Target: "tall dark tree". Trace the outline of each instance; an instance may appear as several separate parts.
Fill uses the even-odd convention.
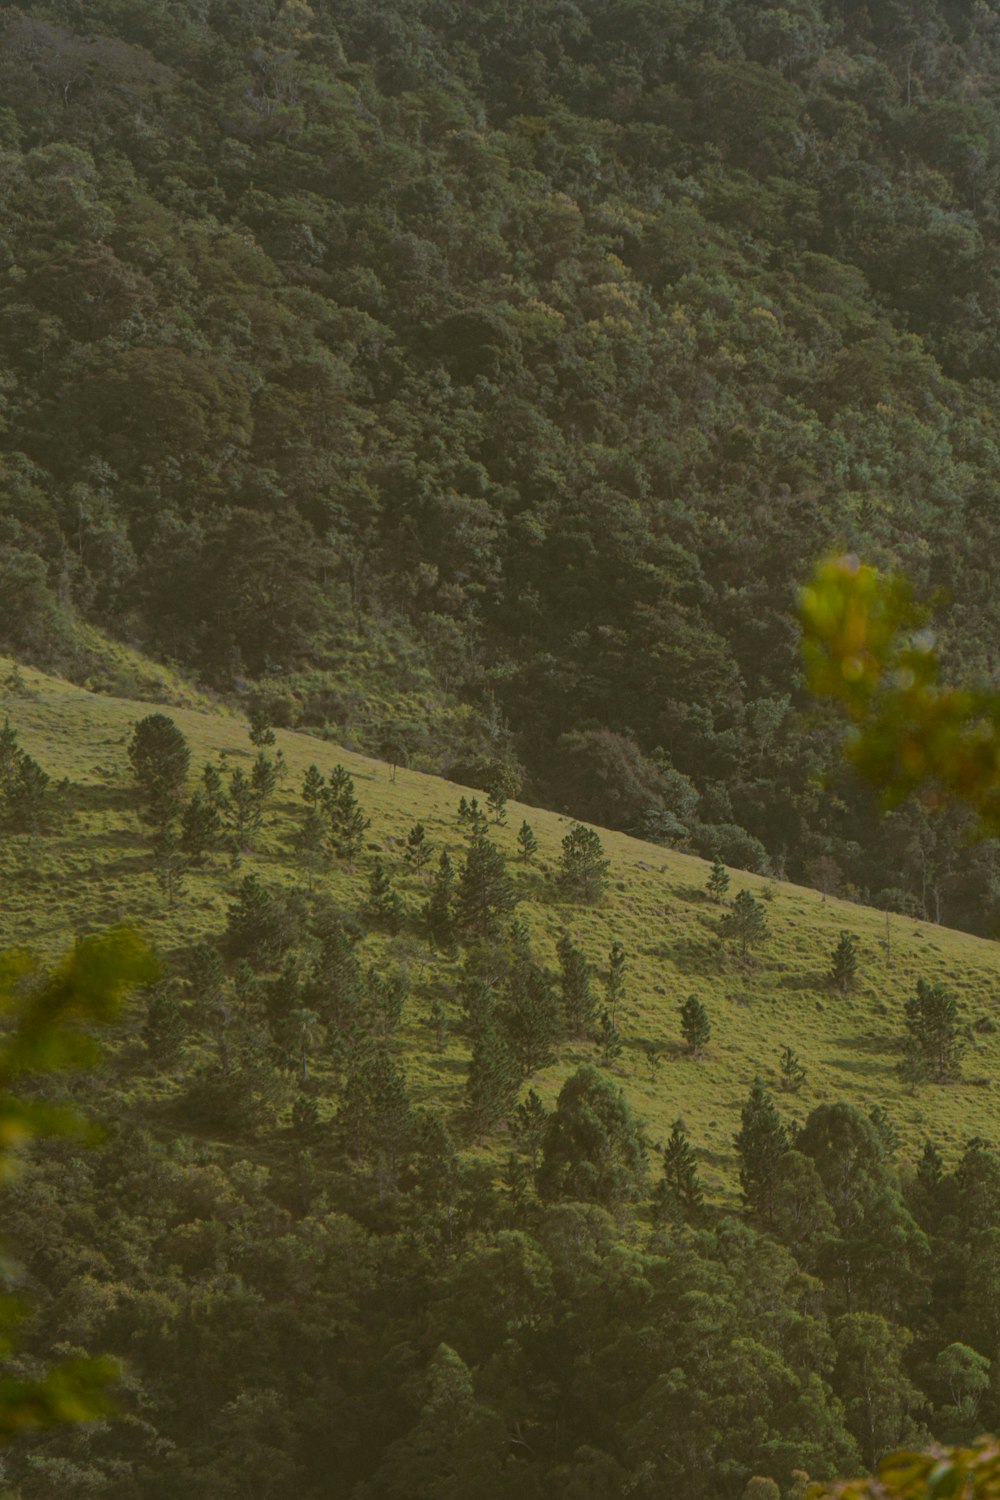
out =
[[[484,836],[478,835],[470,842],[457,893],[457,914],[459,926],[468,935],[475,938],[487,939],[498,936],[504,922],[515,910],[518,899],[513,883],[507,871],[506,861],[500,849]]]
[[[721,920],[721,929],[724,935],[736,944],[743,962],[748,961],[753,948],[764,942],[770,934],[764,907],[748,891],[742,890],[737,895],[730,909]]]
[[[744,1201],[753,1214],[766,1224],[770,1221],[782,1167],[782,1160],[790,1145],[787,1132],[775,1106],[759,1075],[754,1080],[747,1100],[742,1109],[740,1130],[734,1140],[740,1159],[740,1180]]]
[[[697,1166],[697,1161],[683,1120],[677,1119],[673,1123],[669,1140],[662,1153],[662,1175],[655,1192],[654,1207],[658,1218],[669,1220],[678,1219],[690,1223],[698,1223],[704,1210],[704,1192]]]
[[[442,851],[434,877],[429,897],[424,907],[424,921],[428,938],[433,947],[447,954],[453,952],[456,946],[457,918],[455,908],[455,884],[454,867],[447,851]]]
[[[679,1008],[682,1034],[691,1056],[695,1058],[702,1057],[711,1035],[711,1025],[706,1008],[696,996],[692,995]]]
[[[537,1175],[537,1188],[543,1200],[565,1198],[595,1202],[615,1211],[642,1194],[646,1176],[646,1152],[642,1137],[622,1092],[596,1068],[583,1065],[564,1083],[546,1130],[542,1158]]]
[[[590,903],[600,901],[607,888],[610,863],[605,857],[600,835],[593,829],[576,822],[563,839],[558,878],[561,889],[568,897]]]
[[[128,759],[139,790],[145,819],[155,826],[163,826],[179,814],[184,788],[190,765],[190,750],[187,740],[172,719],[160,712],[147,716],[136,723],[128,745]]]
[[[904,1066],[907,1076],[917,1079],[925,1077],[941,1084],[957,1077],[961,1067],[961,1059],[967,1045],[960,1011],[955,997],[941,983],[918,979],[917,994],[905,1003],[906,1055]]]
[[[563,1018],[567,1034],[571,1037],[584,1037],[589,1035],[593,1029],[596,1012],[596,999],[593,991],[591,967],[583,951],[574,944],[568,931],[563,931],[557,945],[560,970],[560,982]]]
[[[487,1026],[477,1036],[474,1042],[465,1091],[467,1116],[475,1135],[482,1135],[494,1129],[510,1112],[516,1100],[522,1074],[503,1036],[493,1027]]]
[[[403,919],[403,902],[395,890],[382,858],[377,855],[370,873],[367,898],[364,911],[370,921],[393,934],[399,932]]]
[[[852,991],[856,983],[859,964],[856,944],[849,933],[842,931],[832,957],[830,973],[830,982],[845,996]]]

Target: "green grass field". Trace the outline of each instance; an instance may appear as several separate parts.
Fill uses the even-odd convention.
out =
[[[617,937],[628,950],[628,997],[620,1022],[626,1046],[614,1071],[654,1143],[665,1138],[673,1118],[682,1115],[700,1152],[706,1184],[719,1196],[733,1190],[735,1164],[732,1141],[743,1099],[756,1071],[779,1089],[779,1052],[788,1043],[809,1073],[801,1092],[777,1095],[785,1119],[800,1122],[819,1101],[844,1097],[864,1108],[883,1104],[900,1134],[902,1159],[912,1159],[930,1133],[950,1158],[971,1135],[994,1136],[998,1098],[1000,948],[989,941],[892,915],[821,896],[814,891],[733,871],[729,899],[745,886],[765,901],[772,937],[747,968],[718,936],[719,909],[706,895],[707,862],[612,832],[601,835],[612,864],[612,888],[600,907],[580,907],[558,898],[553,879],[567,818],[511,803],[507,826],[493,833],[508,855],[524,898],[520,909],[543,961],[555,966],[555,943],[565,927],[586,950],[603,981],[609,945]],[[367,937],[363,961],[406,968],[411,989],[402,1036],[406,1069],[415,1100],[454,1110],[460,1105],[468,1055],[453,999],[461,964],[431,954],[416,919],[430,877],[407,872],[401,850],[412,822],[422,820],[433,843],[460,857],[464,844],[454,813],[463,788],[443,780],[364,758],[304,734],[277,732],[290,774],[271,806],[259,849],[234,873],[227,857],[185,878],[185,891],[171,910],[156,882],[147,838],[135,814],[125,752],[132,726],[150,705],[87,691],[22,667],[23,687],[5,693],[2,705],[27,749],[56,780],[66,779],[43,837],[6,837],[2,847],[4,891],[0,941],[54,954],[84,933],[128,920],[144,929],[167,959],[193,941],[220,935],[235,884],[252,870],[271,883],[306,885],[307,877],[294,852],[302,773],[314,760],[325,773],[339,760],[354,774],[358,798],[372,821],[368,849],[352,870],[341,864],[319,879],[337,901],[356,910],[364,900],[372,851],[379,848],[407,905],[408,921],[398,938]],[[960,1083],[911,1089],[898,1078],[903,1004],[920,976],[943,981],[955,992],[974,1031]],[[194,769],[220,754],[249,766],[254,755],[243,720],[209,705],[166,709],[191,742]],[[714,1027],[704,1059],[690,1060],[681,1047],[677,1008],[690,993],[704,1001]],[[841,929],[855,937],[862,962],[857,990],[847,999],[834,992],[825,976]],[[558,1063],[531,1082],[551,1103],[566,1075],[596,1050],[584,1044],[563,1047]],[[442,995],[455,1020],[444,1052],[431,1050],[427,1014],[433,995]],[[526,816],[541,845],[533,866],[516,863],[516,832]],[[14,665],[0,660],[0,679]]]

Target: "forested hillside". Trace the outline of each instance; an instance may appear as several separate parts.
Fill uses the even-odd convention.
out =
[[[860,1472],[902,1442],[967,1440],[1000,1421],[1000,1158],[995,1149],[1000,1021],[996,943],[708,862],[462,787],[221,711],[150,708],[5,663],[0,664],[0,964],[5,1062],[18,993],[38,994],[68,946],[130,920],[158,950],[161,966],[105,1035],[106,1056],[87,1070],[37,1077],[38,1042],[12,1078],[26,1119],[62,1127],[2,1189],[4,1279],[28,1305],[16,1360],[4,1347],[0,1417],[12,1390],[58,1360],[109,1356],[121,1362],[113,1420],[16,1437],[0,1467],[6,1500],[336,1500],[803,1500],[806,1482]],[[100,1140],[65,1137],[67,1106],[100,1122]],[[92,1024],[41,1062],[88,1058]],[[5,1149],[10,1143],[10,1068],[0,1069]],[[25,943],[51,968],[26,969]]]
[[[900,566],[939,601],[941,637],[958,672],[992,674],[1000,626],[990,564],[997,547],[1000,146],[1000,25],[986,3],[682,0],[270,3],[247,0],[55,0],[0,10],[0,400],[0,634],[9,651],[126,693],[143,687],[117,669],[93,628],[158,655],[219,692],[260,695],[274,717],[322,726],[363,749],[393,744],[419,764],[481,783],[498,758],[518,763],[534,800],[739,864],[854,890],[889,907],[989,932],[998,903],[997,845],[966,846],[962,819],[905,807],[880,824],[866,798],[837,771],[836,733],[823,719],[803,718],[792,614],[794,585],[829,544]]]

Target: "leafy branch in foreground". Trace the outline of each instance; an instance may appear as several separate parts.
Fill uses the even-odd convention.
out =
[[[99,1055],[98,1045],[83,1027],[110,1022],[119,1012],[128,989],[152,982],[158,969],[153,955],[136,933],[125,929],[82,941],[53,971],[42,977],[36,958],[18,949],[0,954],[0,1010],[8,1027],[0,1045],[0,1180],[16,1173],[27,1145],[38,1136],[65,1136],[91,1143],[100,1136],[96,1126],[73,1110],[53,1106],[39,1099],[22,1099],[13,1092],[19,1081],[42,1073],[92,1065]],[[70,1359],[38,1379],[23,1378],[0,1371],[0,1443],[28,1428],[92,1419],[110,1411],[109,1387],[118,1374],[115,1362],[107,1359]],[[24,1311],[17,1297],[0,1298],[0,1364],[10,1360],[14,1351],[14,1330]]]
[[[897,1451],[883,1459],[873,1477],[838,1483],[830,1487],[819,1484],[812,1486],[807,1493],[807,1500],[937,1500],[946,1497],[963,1500],[1000,1500],[1000,1446],[994,1437],[983,1437],[971,1446],[949,1448],[936,1445],[921,1453]]]
[[[927,611],[914,601],[909,581],[897,575],[884,575],[850,555],[824,560],[799,598],[808,684],[817,696],[837,701],[855,727],[846,754],[863,778],[881,791],[888,807],[894,807],[919,788],[925,801],[962,800],[975,810],[985,831],[1000,832],[1000,693],[988,687],[959,687],[943,683],[933,632],[926,628]]]

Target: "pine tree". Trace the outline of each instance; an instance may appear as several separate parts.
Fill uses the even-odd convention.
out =
[[[458,819],[464,830],[466,837],[473,841],[487,836],[489,825],[488,818],[481,808],[477,798],[473,797],[470,802],[463,796],[460,800],[458,808]]]
[[[402,901],[392,885],[391,880],[381,857],[376,857],[370,875],[367,901],[364,908],[365,914],[371,922],[384,928],[392,934],[398,933],[402,924],[403,914]]]
[[[408,865],[415,870],[422,870],[433,856],[433,847],[427,838],[425,826],[418,821],[409,831],[404,857]]]
[[[262,810],[273,795],[277,786],[277,769],[275,763],[261,750],[255,760],[251,773],[250,781],[252,789],[260,804]]]
[[[606,891],[610,863],[604,856],[603,846],[597,831],[575,822],[563,840],[558,881],[567,896],[591,903],[600,900]]]
[[[156,987],[150,996],[147,1005],[146,1017],[142,1029],[142,1038],[152,1058],[158,1065],[167,1067],[173,1064],[180,1056],[187,1033],[187,1027],[182,1008],[174,986],[167,984]]]
[[[615,1026],[608,1008],[602,1008],[600,1013],[597,1039],[600,1050],[601,1064],[609,1069],[620,1057],[624,1049],[621,1036]]]
[[[398,1064],[384,1045],[369,1047],[356,1058],[347,1077],[338,1114],[338,1124],[348,1151],[355,1158],[367,1162],[373,1167],[381,1195],[394,1189],[413,1140],[414,1120],[405,1079]]]
[[[530,1089],[522,1102],[517,1105],[510,1118],[511,1134],[519,1150],[529,1157],[532,1173],[536,1172],[549,1116],[536,1090]]]
[[[692,995],[679,1008],[681,1020],[681,1030],[691,1056],[699,1059],[703,1054],[711,1035],[711,1026],[706,1008],[696,996]]]
[[[789,1149],[789,1139],[776,1108],[759,1075],[754,1080],[749,1096],[742,1109],[741,1128],[734,1141],[740,1156],[740,1180],[745,1203],[766,1224],[770,1219],[781,1170],[782,1158]]]
[[[507,825],[507,805],[509,798],[516,796],[520,786],[520,779],[510,765],[500,762],[494,765],[488,783],[488,807],[494,823],[500,825]]]
[[[222,835],[222,823],[218,812],[202,791],[195,791],[181,815],[180,847],[191,862],[199,866],[205,864],[206,856],[218,848]]]
[[[936,1082],[944,1082],[955,1078],[960,1074],[961,1058],[966,1046],[958,1005],[953,996],[940,984],[920,979],[917,983],[917,994],[905,1003],[905,1023],[907,1031],[906,1054],[903,1070],[906,1076],[915,1081],[927,1077]]]
[[[499,826],[506,826],[507,820],[507,796],[502,790],[494,789],[488,792],[487,805],[492,822]]]
[[[584,1037],[589,1035],[592,1029],[596,1010],[596,1003],[591,984],[591,968],[583,952],[574,945],[568,932],[564,930],[557,944],[557,952],[560,964],[561,994],[564,1026],[568,1035],[572,1037]]]
[[[405,976],[400,972],[387,976],[381,976],[373,967],[368,970],[366,985],[366,1006],[369,1026],[374,1035],[387,1044],[393,1039],[401,1021],[408,988]]]
[[[295,921],[283,896],[263,885],[256,875],[248,875],[240,883],[235,900],[228,909],[227,944],[233,958],[245,958],[252,966],[269,967],[278,962],[294,942],[297,935]]]
[[[466,1109],[471,1128],[476,1135],[482,1135],[494,1129],[511,1110],[516,1099],[521,1074],[505,1040],[493,1027],[486,1027],[477,1037],[474,1043],[466,1086]]]
[[[882,1105],[876,1104],[869,1110],[869,1118],[875,1130],[883,1160],[891,1162],[895,1156],[900,1143],[899,1135],[889,1115]]]
[[[537,839],[529,823],[525,820],[522,824],[517,836],[517,840],[520,858],[524,863],[531,863],[539,847]]]
[[[618,1011],[625,999],[625,978],[627,959],[626,950],[619,940],[614,940],[609,951],[609,970],[606,988],[606,998],[612,1026],[617,1028]]]
[[[241,854],[250,851],[261,829],[263,818],[261,804],[250,780],[239,766],[231,772],[228,791],[225,801],[223,815],[227,831],[229,846],[234,853]]]
[[[249,737],[252,744],[261,751],[272,746],[277,742],[268,714],[263,709],[252,709],[249,715]]]
[[[670,1138],[663,1152],[663,1171],[655,1196],[655,1212],[658,1219],[677,1220],[693,1224],[699,1223],[704,1207],[704,1192],[697,1166],[697,1162],[683,1120],[678,1119],[673,1122]]]
[[[6,787],[6,808],[9,824],[14,831],[29,834],[38,834],[44,819],[50,783],[50,778],[40,765],[26,752],[20,751],[17,756],[14,771]]]
[[[309,1058],[322,1041],[324,1029],[317,1013],[307,1007],[297,1007],[287,1014],[280,1029],[285,1046],[299,1072],[300,1082],[303,1088],[308,1084]]]
[[[156,829],[153,840],[153,860],[157,882],[167,901],[169,907],[173,908],[184,890],[183,877],[187,862],[180,846],[180,842],[175,829],[170,823]]]
[[[832,957],[830,976],[831,983],[845,996],[854,988],[858,971],[858,958],[857,949],[853,939],[846,931],[842,931]]]
[[[722,904],[729,889],[730,883],[730,877],[720,857],[715,855],[707,883],[707,889],[713,900],[718,904]]]
[[[470,936],[483,939],[497,937],[503,921],[516,909],[518,897],[507,871],[505,858],[500,850],[481,833],[472,839],[460,879],[457,897],[458,926]]]
[[[442,851],[432,885],[429,898],[424,908],[424,922],[428,938],[432,947],[447,954],[454,951],[456,943],[455,886],[454,867],[447,851]]]
[[[509,975],[503,999],[499,1007],[499,1022],[525,1077],[552,1063],[555,1057],[554,1046],[560,1031],[560,1007],[547,975],[532,961],[517,963]]]
[[[206,801],[218,814],[224,810],[226,799],[225,790],[220,772],[217,766],[210,762],[205,762],[202,773],[202,789]]]
[[[160,712],[146,717],[136,723],[126,751],[142,800],[144,818],[155,827],[161,827],[170,822],[179,812],[190,762],[190,750],[184,735],[170,718]]]
[[[788,1092],[798,1092],[806,1082],[807,1076],[806,1070],[791,1047],[786,1045],[781,1049],[780,1060],[781,1088]]]
[[[356,797],[353,779],[343,766],[338,764],[331,773],[328,785],[319,791],[318,796],[328,821],[332,845],[339,856],[352,863],[363,846],[365,833],[370,825],[370,819],[365,816]]]
[[[752,948],[765,941],[770,934],[764,907],[748,891],[743,890],[737,895],[729,912],[722,918],[721,927],[723,934],[739,945],[741,958],[746,962]]]
[[[315,764],[311,764],[304,775],[301,793],[302,798],[308,807],[313,808],[320,803],[326,784],[325,779]]]

